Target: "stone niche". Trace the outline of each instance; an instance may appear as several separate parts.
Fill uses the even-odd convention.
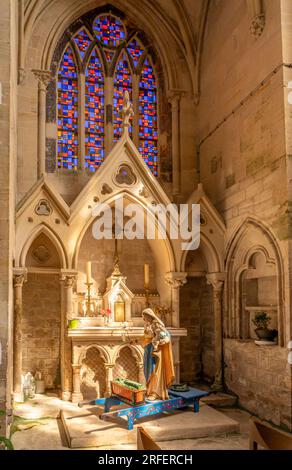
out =
[[[89,346],[83,359],[80,373],[81,375],[81,387],[80,387],[82,395],[85,400],[103,397],[108,394],[109,388],[108,380],[110,379],[109,374],[109,370],[112,370],[112,378],[121,377],[136,381],[140,379],[143,381],[142,374],[138,375],[141,368],[141,356],[137,356],[137,352],[130,347],[126,346],[115,351],[107,345],[102,345],[101,347]],[[108,354],[114,353],[112,356],[115,362],[111,364],[110,369],[104,359],[104,355],[101,348],[105,348]]]
[[[27,281],[24,285],[23,290],[23,304],[22,337],[23,374],[30,372],[34,374],[37,370],[41,372],[45,382],[46,389],[56,388],[60,383],[60,373],[59,369],[60,353],[60,343],[61,303],[59,274],[39,273],[29,273]]]
[[[257,339],[253,320],[257,312],[262,311],[266,312],[271,319],[269,328],[278,329],[278,312],[277,289],[277,276],[275,264],[269,264],[262,253],[255,253],[249,260],[248,268],[243,272],[241,285],[242,291],[241,329],[240,336],[244,339],[250,338]]]

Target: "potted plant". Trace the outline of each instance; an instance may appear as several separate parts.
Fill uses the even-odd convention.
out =
[[[79,325],[79,320],[78,318],[75,318],[68,320],[68,328],[71,329],[77,329]]]
[[[273,329],[269,329],[268,327],[270,323],[271,319],[266,312],[260,311],[256,313],[254,319],[252,320],[253,324],[256,326],[255,332],[260,340],[271,341],[275,340],[274,339],[277,335],[277,330]]]

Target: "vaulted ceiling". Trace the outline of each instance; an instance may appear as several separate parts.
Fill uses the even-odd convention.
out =
[[[51,31],[48,30],[48,40],[52,30],[57,31],[61,26],[65,29],[68,20],[73,21],[86,11],[109,3],[120,9],[133,18],[139,19],[144,17],[144,22],[140,20],[140,25],[149,29],[150,35],[153,31],[152,37],[155,42],[155,36],[161,35],[161,43],[165,42],[165,48],[169,47],[173,52],[173,75],[175,75],[175,64],[177,60],[176,54],[185,60],[189,71],[192,90],[195,94],[197,83],[197,76],[196,65],[200,51],[209,0],[139,0],[138,5],[136,0],[113,0],[109,1],[101,0],[52,0],[23,0],[22,6],[23,26],[23,35],[22,56],[24,61],[27,47],[38,25],[49,20],[51,13],[55,10],[54,24],[50,25]],[[169,83],[169,88],[175,87],[175,78],[173,83]],[[46,68],[49,64],[42,62],[42,68]]]

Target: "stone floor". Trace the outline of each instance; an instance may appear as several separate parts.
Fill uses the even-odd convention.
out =
[[[34,399],[22,404],[16,405],[15,412],[16,417],[12,441],[16,450],[70,450],[64,427],[60,418],[60,413],[62,409],[64,413],[76,413],[77,405],[59,400],[56,396],[40,395]],[[188,439],[187,434],[184,439],[164,441],[159,443],[162,449],[167,450],[189,450],[193,449],[200,450],[248,450],[248,424],[249,414],[237,408],[224,408],[220,407],[220,413],[229,418],[239,423],[239,432],[225,433],[218,435],[208,435],[208,437],[199,437],[195,439]],[[109,450],[123,450],[136,448],[135,437],[121,439],[119,444],[115,439],[115,444],[103,442],[103,445],[98,447],[90,447],[90,449]],[[203,404],[202,409],[210,408]],[[129,433],[125,429],[124,433]]]

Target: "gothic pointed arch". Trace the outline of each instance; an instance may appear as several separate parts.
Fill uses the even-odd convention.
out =
[[[227,273],[225,296],[225,335],[230,338],[244,338],[249,337],[249,324],[255,311],[264,310],[275,312],[274,326],[278,331],[278,342],[280,346],[284,346],[288,340],[286,333],[284,303],[284,277],[283,258],[276,237],[268,227],[260,221],[252,217],[248,217],[235,231],[228,244],[225,269]],[[270,287],[264,291],[269,293],[270,298],[266,299],[261,293],[262,289],[268,282]],[[252,247],[249,241],[253,240]],[[261,255],[261,261],[257,256]]]

